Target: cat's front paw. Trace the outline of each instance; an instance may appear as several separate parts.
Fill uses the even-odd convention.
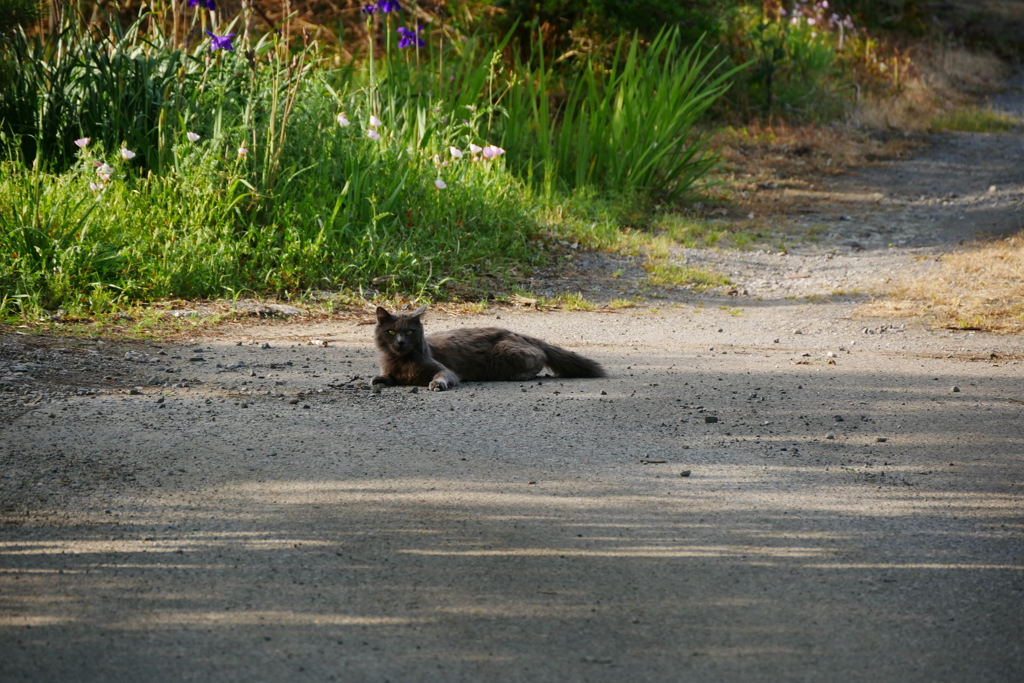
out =
[[[371,385],[376,385],[393,386],[394,383],[391,377],[386,375],[379,375],[374,377],[371,381]]]
[[[432,391],[444,391],[450,388],[449,382],[445,379],[436,379],[429,382],[428,389]]]

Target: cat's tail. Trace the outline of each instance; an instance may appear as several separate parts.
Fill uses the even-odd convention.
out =
[[[606,376],[606,372],[599,363],[567,349],[541,342],[547,365],[557,377],[595,378]]]

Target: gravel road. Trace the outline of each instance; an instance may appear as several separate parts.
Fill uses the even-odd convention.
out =
[[[732,273],[736,294],[665,290],[637,309],[576,313],[494,308],[474,317],[428,312],[428,331],[464,325],[500,325],[542,337],[600,360],[609,378],[467,385],[445,393],[368,387],[377,365],[369,328],[361,319],[224,326],[186,343],[154,343],[45,338],[8,332],[0,340],[0,675],[2,681],[910,681],[1019,681],[1024,679],[1024,355],[1020,339],[858,318],[856,308],[879,278],[936,266],[930,257],[984,230],[1019,230],[1024,184],[1024,138],[1019,132],[998,136],[946,134],[911,160],[879,165],[823,185],[811,210],[766,226],[789,235],[801,222],[819,226],[816,242],[795,240],[785,253],[681,250],[676,257]],[[632,265],[600,253],[578,257],[575,278],[537,280],[537,287],[614,294],[637,284],[608,273]]]

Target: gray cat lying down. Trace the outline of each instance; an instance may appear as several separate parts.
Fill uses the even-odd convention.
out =
[[[392,314],[382,307],[376,309],[375,343],[380,353],[381,374],[373,378],[372,384],[427,386],[430,390],[441,391],[455,387],[465,381],[524,381],[536,376],[546,365],[558,377],[605,377],[605,371],[598,363],[573,352],[549,344],[539,339],[494,327],[457,329],[425,336],[421,318],[427,307],[423,306],[409,314]]]

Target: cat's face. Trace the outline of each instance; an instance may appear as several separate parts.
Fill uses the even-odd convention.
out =
[[[422,348],[424,331],[422,326],[421,317],[426,310],[426,305],[409,314],[392,314],[382,307],[376,308],[376,315],[378,322],[375,329],[375,339],[378,349],[397,356],[403,356],[416,351]]]

